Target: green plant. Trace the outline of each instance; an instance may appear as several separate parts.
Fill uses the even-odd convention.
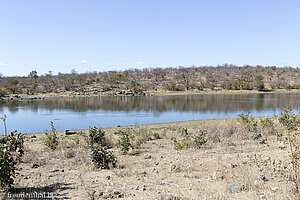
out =
[[[160,133],[154,133],[154,135],[153,135],[155,139],[161,139],[160,135],[158,134]]]
[[[120,137],[118,142],[121,148],[121,150],[122,154],[126,155],[130,148],[133,148],[133,146],[131,142],[130,135],[131,134],[127,131],[119,130],[118,135],[119,133],[119,137]]]
[[[88,142],[91,147],[97,144],[98,145],[100,145],[102,147],[108,147],[107,141],[105,137],[105,132],[100,128],[94,127],[90,127],[89,130],[89,135]]]
[[[106,138],[105,137],[105,133],[102,129],[95,127],[91,127],[89,130],[88,143],[91,150],[91,155],[90,155],[92,163],[98,168],[103,169],[108,169],[111,167],[109,166],[115,167],[117,162],[117,158],[114,156],[112,152],[107,150],[108,147]]]
[[[262,118],[261,117],[260,122],[263,128],[270,128],[274,126],[274,121],[270,118]]]
[[[254,118],[250,117],[250,112],[249,110],[247,114],[243,114],[243,113],[237,116],[241,117],[240,118],[240,121],[241,119],[243,125],[245,126],[247,130],[253,134],[252,137],[255,140],[260,139],[262,137],[261,130],[260,131],[258,124],[258,120],[257,122]]]
[[[206,131],[208,130],[200,130],[200,134],[199,132],[198,136],[196,136],[194,140],[194,144],[196,148],[201,148],[205,143],[206,145],[207,141],[206,137],[208,132]]]
[[[57,148],[58,144],[58,141],[57,132],[52,121],[50,121],[51,129],[51,131],[49,132],[45,132],[46,137],[44,141],[44,144],[48,147],[53,150]]]
[[[110,165],[112,165],[112,167],[115,167],[117,162],[117,158],[112,154],[112,152],[107,150],[106,147],[92,147],[91,159],[93,163],[94,163],[97,168],[104,169],[110,169]]]
[[[172,141],[173,146],[174,144],[174,149],[177,150],[182,150],[190,148],[192,144],[192,142],[189,137],[188,139],[187,137],[180,141],[176,141],[178,140],[174,137],[172,137],[171,139]]]
[[[299,193],[299,187],[300,157],[300,146],[298,130],[297,130],[299,122],[298,115],[293,113],[291,105],[287,105],[283,110],[278,118],[281,125],[285,127],[285,132],[283,132],[281,137],[285,136],[285,140],[289,147],[289,158],[285,161],[280,160],[276,159],[270,159],[272,158],[264,159],[259,158],[255,153],[254,160],[257,165],[261,171],[268,171],[274,175],[279,176],[284,179],[288,181],[292,181],[295,185],[295,190],[298,195]],[[280,147],[280,149],[285,150],[285,147]],[[260,141],[265,143],[265,140]]]
[[[15,174],[16,166],[15,168],[16,165],[20,160],[24,153],[23,147],[24,139],[23,135],[21,133],[17,133],[17,131],[11,132],[11,134],[7,135],[6,135],[0,138],[0,187],[5,190],[6,190],[12,187],[14,181],[13,178]],[[5,123],[3,119],[1,120]]]
[[[296,191],[299,192],[299,184],[300,158],[300,149],[298,133],[297,128],[298,128],[299,120],[297,114],[294,114],[292,110],[292,106],[291,105],[287,105],[283,110],[279,118],[279,122],[287,129],[287,134],[286,141],[289,143],[291,162],[293,174],[290,174],[291,179],[295,184]]]

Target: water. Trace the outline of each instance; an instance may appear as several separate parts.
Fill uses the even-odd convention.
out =
[[[86,129],[91,126],[106,127],[114,127],[118,125],[125,126],[125,125],[144,124],[168,122],[205,119],[222,118],[232,118],[243,112],[246,113],[250,110],[252,116],[268,116],[279,115],[282,107],[288,104],[294,105],[298,109],[300,102],[300,94],[226,94],[212,94],[208,95],[171,96],[149,97],[87,97],[65,98],[52,98],[44,100],[32,101],[20,101],[0,103],[0,113],[2,117],[5,113],[8,116],[7,123],[9,131],[17,130],[23,133],[38,132],[42,132],[50,128],[50,121],[53,121],[57,130],[76,129]],[[1,124],[0,132],[3,133],[3,125]]]

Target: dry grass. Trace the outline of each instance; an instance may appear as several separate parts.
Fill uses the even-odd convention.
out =
[[[207,120],[147,125],[136,126],[124,128],[115,128],[105,129],[107,138],[112,146],[111,150],[118,157],[118,166],[110,170],[98,170],[90,163],[89,152],[86,141],[87,129],[79,134],[70,136],[59,135],[59,147],[55,150],[50,150],[45,147],[42,134],[37,134],[37,138],[27,138],[25,144],[25,155],[22,162],[19,166],[19,172],[15,179],[15,192],[52,192],[64,199],[109,199],[113,198],[136,199],[297,199],[292,190],[293,184],[269,173],[266,174],[268,181],[264,181],[258,178],[262,173],[253,161],[254,154],[258,155],[263,159],[270,157],[284,160],[288,160],[288,149],[278,148],[285,144],[267,130],[263,130],[263,137],[267,138],[267,143],[263,144],[251,138],[251,134],[245,130],[236,119],[222,119],[218,120]],[[193,147],[178,151],[174,149],[171,138],[175,137],[180,141],[184,138],[179,131],[183,128],[187,128],[191,138],[198,135],[201,130],[208,130],[207,143],[199,149]],[[118,135],[114,133],[119,129],[131,131],[134,136],[133,144],[136,148],[132,150],[126,155],[122,155],[117,145]],[[244,190],[236,193],[229,193],[227,186],[233,182],[241,182],[244,186]],[[154,137],[155,133],[159,134],[161,140]]]

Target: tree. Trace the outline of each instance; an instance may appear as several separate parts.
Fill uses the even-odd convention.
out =
[[[38,77],[37,72],[38,71],[34,70],[30,72],[28,76],[28,77],[32,77],[37,78]]]
[[[264,90],[265,88],[264,84],[262,80],[264,79],[264,77],[260,75],[257,75],[255,78],[255,84],[256,88],[260,91]]]

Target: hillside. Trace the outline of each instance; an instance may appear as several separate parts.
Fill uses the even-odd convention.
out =
[[[51,71],[50,73],[38,76],[37,71],[32,71],[27,77],[0,77],[0,96],[4,96],[7,94],[25,94],[29,95],[53,93],[62,94],[66,93],[79,94],[100,94],[110,92],[115,92],[127,95],[144,95],[144,92],[148,93],[160,91],[190,91],[233,90],[251,90],[268,91],[278,89],[300,89],[300,69],[290,67],[280,68],[273,66],[264,67],[260,66],[242,66],[226,65],[214,67],[209,66],[184,68],[184,67],[173,68],[135,69],[120,71],[96,72],[78,73],[74,70],[68,74],[58,73],[58,75],[53,75]]]

